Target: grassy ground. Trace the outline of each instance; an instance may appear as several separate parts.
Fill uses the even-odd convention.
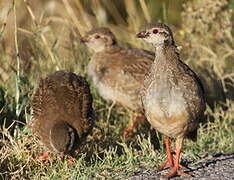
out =
[[[87,141],[77,154],[77,159],[73,165],[69,167],[67,161],[62,161],[53,153],[48,161],[42,162],[33,158],[35,155],[39,155],[43,150],[37,139],[31,133],[27,127],[18,130],[18,135],[14,137],[10,136],[8,131],[4,128],[3,132],[5,136],[1,141],[2,147],[0,151],[1,157],[0,161],[1,167],[1,177],[8,179],[88,179],[93,178],[106,179],[121,178],[128,177],[139,172],[156,171],[157,167],[165,158],[165,150],[162,145],[160,152],[154,149],[150,141],[150,137],[144,137],[141,135],[134,135],[129,141],[123,141],[118,138],[121,133],[118,129],[119,124],[115,121],[125,122],[122,118],[116,118],[112,117],[109,124],[100,119],[98,120],[97,125],[94,129],[93,135],[88,138]],[[207,110],[207,114],[215,120],[203,125],[199,128],[198,141],[195,143],[186,141],[182,158],[186,164],[195,162],[206,155],[219,152],[233,152],[233,128],[229,128],[233,125],[233,112],[224,112],[219,106],[213,111]],[[110,133],[103,131],[109,128]]]
[[[155,150],[149,135],[149,128],[146,124],[138,128],[128,140],[121,140],[122,133],[132,115],[131,112],[121,107],[115,107],[110,110],[111,105],[99,97],[92,83],[87,76],[86,69],[89,58],[92,53],[87,50],[85,46],[79,43],[80,36],[92,27],[99,25],[109,26],[118,38],[123,46],[130,47],[142,47],[148,49],[153,49],[135,38],[135,34],[145,22],[151,22],[159,19],[170,24],[175,32],[175,37],[182,50],[182,57],[202,77],[207,93],[208,102],[205,122],[199,127],[198,139],[196,143],[186,141],[182,159],[187,163],[193,163],[209,153],[234,152],[233,136],[234,126],[233,78],[234,66],[233,37],[231,33],[233,28],[233,14],[229,9],[234,3],[223,1],[215,6],[218,1],[206,1],[208,5],[200,1],[191,1],[185,5],[185,9],[180,17],[182,7],[167,1],[161,4],[153,3],[155,1],[122,1],[118,4],[113,4],[109,1],[51,1],[47,2],[42,0],[40,2],[23,0],[13,4],[8,1],[1,1],[0,6],[4,13],[0,15],[1,22],[0,27],[0,114],[0,179],[89,179],[93,178],[102,179],[116,179],[128,177],[138,172],[155,171],[157,167],[165,158],[165,150],[162,145],[160,150]],[[30,100],[39,80],[46,75],[60,69],[71,71],[86,76],[89,80],[94,100],[94,106],[97,116],[96,124],[92,134],[77,153],[77,159],[73,165],[69,167],[68,161],[62,161],[55,155],[51,153],[51,158],[44,162],[33,158],[45,150],[38,140],[33,135],[26,124],[30,121]],[[207,12],[217,17],[215,21],[209,16],[200,12],[205,7]],[[225,25],[225,30],[220,32],[221,25]],[[204,36],[204,32],[209,32],[210,36]],[[158,11],[152,11],[153,6]]]

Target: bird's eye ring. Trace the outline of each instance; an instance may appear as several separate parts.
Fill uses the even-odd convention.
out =
[[[158,32],[158,29],[154,29],[152,32],[155,34],[159,33]]]

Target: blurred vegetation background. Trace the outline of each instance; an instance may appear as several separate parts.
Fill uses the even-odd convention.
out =
[[[152,48],[135,38],[135,33],[145,24],[149,22],[160,21],[166,22],[175,27],[180,27],[181,22],[182,0],[170,1],[141,0],[137,1],[119,0],[112,1],[104,0],[63,0],[59,1],[51,0],[42,0],[38,1],[28,0],[17,0],[13,1],[5,0],[0,1],[0,25],[1,29],[0,34],[0,56],[1,54],[0,69],[1,107],[1,125],[5,121],[7,127],[15,120],[25,122],[25,113],[28,113],[31,95],[39,80],[55,70],[63,69],[81,74],[86,76],[86,68],[90,55],[87,49],[79,43],[79,38],[86,32],[97,26],[107,26],[115,33],[121,44],[127,47],[143,47]]]
[[[225,122],[227,127],[233,130],[234,104],[234,40],[233,35],[234,19],[233,14],[234,0],[193,0],[189,1],[183,0],[36,0],[0,0],[0,7],[0,126],[1,133],[5,127],[16,138],[20,137],[18,127],[24,126],[30,119],[30,99],[40,79],[53,72],[61,69],[77,73],[87,77],[86,68],[92,53],[83,45],[79,41],[80,37],[93,28],[99,26],[105,26],[110,28],[116,36],[122,46],[129,47],[134,47],[154,50],[151,46],[135,38],[135,34],[147,23],[158,21],[166,23],[172,28],[178,47],[181,52],[181,59],[191,66],[200,76],[205,88],[208,108],[206,121],[213,122],[219,118],[218,124]],[[98,138],[105,136],[119,136],[127,123],[129,116],[129,112],[121,107],[115,107],[107,123],[108,112],[110,104],[101,99],[89,79],[94,97],[94,106],[97,113],[97,126],[100,128],[93,131]],[[225,148],[230,151],[230,140],[225,139]],[[1,147],[5,143],[0,143]],[[221,126],[220,124],[214,126]]]
[[[212,108],[219,102],[224,102],[228,99],[233,100],[233,74],[234,70],[233,53],[233,1],[223,0],[207,0],[205,1],[199,0],[188,2],[181,0],[115,0],[111,1],[105,0],[42,0],[38,1],[28,0],[17,0],[13,1],[5,0],[1,0],[0,5],[0,51],[1,59],[0,64],[1,110],[1,121],[7,118],[6,123],[11,123],[11,120],[21,120],[29,101],[28,97],[32,96],[32,91],[40,79],[52,72],[59,69],[63,69],[81,74],[86,76],[86,66],[88,62],[90,54],[84,46],[79,43],[79,37],[91,29],[98,26],[107,26],[113,31],[123,46],[144,48],[153,50],[151,46],[135,38],[135,33],[138,31],[147,23],[158,21],[164,22],[170,25],[174,32],[177,44],[181,49],[182,59],[192,66],[201,77],[205,86],[208,103]]]

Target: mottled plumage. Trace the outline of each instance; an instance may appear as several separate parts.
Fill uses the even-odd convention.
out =
[[[49,149],[59,153],[67,154],[73,153],[78,147],[83,139],[91,132],[94,122],[94,114],[92,106],[92,96],[89,89],[89,86],[85,79],[82,77],[70,72],[58,71],[48,76],[43,80],[42,79],[40,83],[32,100],[32,120],[30,124],[33,131],[40,139]]]
[[[94,50],[94,54],[91,59],[88,66],[88,73],[91,77],[99,93],[104,99],[112,101],[136,112],[142,113],[143,112],[140,94],[145,76],[148,72],[150,67],[153,62],[154,58],[154,53],[145,50],[139,49],[126,49],[118,45],[115,37],[111,31],[107,28],[97,28],[87,33],[87,35],[81,38],[81,41],[87,44],[88,47]],[[129,127],[130,132],[134,127]]]
[[[180,60],[179,55],[174,42],[172,33],[168,26],[160,23],[156,23],[144,31],[140,32],[137,36],[152,44],[156,47],[155,60],[151,68],[149,75],[146,77],[144,89],[142,93],[142,100],[146,116],[151,125],[157,130],[167,137],[165,141],[167,148],[168,161],[172,161],[170,149],[168,149],[170,143],[169,138],[176,138],[176,144],[177,158],[173,163],[167,162],[168,165],[173,167],[171,171],[166,175],[169,177],[181,172],[176,170],[179,168],[178,160],[183,141],[185,137],[195,140],[196,138],[196,134],[199,122],[202,120],[204,114],[205,106],[204,91],[201,82],[194,72],[185,64]]]

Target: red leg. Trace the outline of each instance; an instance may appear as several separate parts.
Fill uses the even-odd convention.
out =
[[[179,163],[179,168],[182,169],[186,169],[188,168],[184,166],[180,164]],[[176,159],[173,155],[173,161],[175,165]]]
[[[166,146],[166,150],[167,160],[160,166],[158,170],[160,171],[164,169],[166,167],[173,167],[174,164],[173,159],[173,158],[170,146],[170,139],[169,137],[165,137],[163,138],[164,142],[165,146]]]
[[[39,156],[36,156],[35,159],[43,160],[47,160],[49,157],[49,152],[43,152],[43,154]]]
[[[134,120],[131,120],[127,127],[124,131],[123,136],[126,137],[137,127],[139,123],[143,122],[145,117],[143,114],[138,113],[133,119]]]
[[[68,161],[67,167],[69,168],[70,167],[73,165],[76,159],[71,156],[69,156]]]
[[[62,162],[63,160],[63,162],[67,161],[67,168],[70,168],[74,163],[76,159],[70,155],[64,154],[65,153],[60,153],[59,157]]]
[[[172,177],[176,175],[189,176],[190,176],[190,175],[179,170],[182,166],[183,167],[179,162],[180,162],[180,156],[183,142],[183,138],[177,138],[176,143],[176,154],[174,162],[174,165],[165,176],[166,177]]]

